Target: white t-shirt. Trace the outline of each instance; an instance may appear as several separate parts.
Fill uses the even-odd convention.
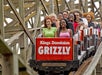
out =
[[[82,19],[84,24],[87,26],[88,26],[88,22],[86,18],[80,18]]]

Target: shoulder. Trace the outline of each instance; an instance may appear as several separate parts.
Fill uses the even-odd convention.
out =
[[[67,32],[71,32],[73,30],[70,29],[66,29],[69,31]]]
[[[42,30],[46,30],[48,28],[42,28]]]
[[[45,32],[47,31],[47,28],[43,28],[42,31]]]

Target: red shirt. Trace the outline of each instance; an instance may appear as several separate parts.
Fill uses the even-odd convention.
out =
[[[73,24],[74,30],[75,33],[78,26],[78,22],[74,22]]]

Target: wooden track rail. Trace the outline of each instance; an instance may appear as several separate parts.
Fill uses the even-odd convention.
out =
[[[92,60],[85,72],[84,71],[83,75],[91,75],[96,68],[97,65],[100,60],[101,58],[102,60],[102,42],[101,42],[97,50],[97,51]],[[100,63],[101,64],[102,64],[102,62]],[[94,72],[94,74],[95,74],[95,73]],[[101,72],[101,74],[102,74],[102,73]],[[101,66],[101,67],[102,67],[102,66]]]
[[[74,71],[75,72],[70,72],[70,74],[68,75],[92,75],[93,72],[94,75],[98,75],[97,74],[95,70],[97,65],[99,64],[100,59],[102,59],[101,56],[102,58],[102,41],[98,48],[95,55],[94,56],[89,58],[83,62],[81,66],[80,66],[76,72]],[[100,75],[102,74],[101,72]],[[101,61],[101,63],[102,63],[102,62]],[[100,66],[100,68],[101,68],[101,67]],[[101,69],[101,71],[102,71],[102,70]],[[94,72],[94,71],[95,71],[95,72]]]
[[[91,57],[89,58],[82,63],[76,72],[74,71],[69,73],[69,75],[82,75],[84,71],[85,71],[92,60],[93,57]]]

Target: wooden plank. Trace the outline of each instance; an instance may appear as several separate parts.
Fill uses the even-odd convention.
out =
[[[33,70],[30,66],[25,63],[23,59],[19,56],[18,57],[19,60],[22,64],[23,65],[27,68],[27,73],[29,73],[31,75],[38,75],[38,73]]]
[[[49,3],[50,1],[50,7],[49,10],[50,8],[49,12],[50,14],[53,13],[54,13],[54,0],[50,0]]]
[[[40,0],[41,3],[43,7],[47,14],[49,14],[48,10],[43,0]]]
[[[4,69],[7,69],[5,67],[4,64],[6,64],[7,61],[5,60],[6,57],[8,57],[8,59],[11,59],[11,56],[10,56],[10,58],[7,55],[9,55],[10,54],[11,55],[11,53],[14,53],[10,49],[7,44],[3,41],[3,39],[0,37],[0,52],[1,54],[5,55],[4,58],[3,62],[5,63],[3,64],[4,68],[3,71],[6,71]],[[18,56],[19,61],[20,60],[21,63],[24,65],[24,67],[26,67],[29,72],[28,72],[28,74],[31,73],[32,75],[37,75],[37,73],[33,71],[33,69],[30,68],[21,58],[20,56]],[[8,68],[10,69],[8,70],[9,71],[9,74],[8,75],[12,75],[14,73],[9,71],[11,69],[9,68],[9,65]],[[9,63],[13,61],[9,61]],[[5,73],[5,72],[2,72]],[[6,74],[3,74],[6,75]],[[6,72],[7,73],[7,72]],[[12,73],[12,74],[11,73]]]
[[[4,23],[3,25],[4,19],[4,15],[3,2],[5,0],[0,0],[0,35],[2,35],[3,39],[5,37],[4,34]]]
[[[83,75],[91,75],[99,61],[102,55],[102,41],[98,48],[96,53],[93,58],[91,63],[89,65],[87,69],[84,73]]]
[[[75,75],[83,75],[81,74],[85,71],[92,59],[92,57],[89,58],[82,63],[82,65],[80,65],[80,66],[76,72]]]
[[[12,0],[7,0],[7,1],[14,13],[18,20],[19,20],[20,24],[22,27],[25,33],[26,33],[30,40],[33,45],[34,43],[33,39],[27,28],[24,26],[23,21],[19,14],[17,12],[12,2],[10,1]]]
[[[16,50],[16,46],[14,46],[13,55],[13,75],[19,75],[19,71],[18,60],[18,55]]]
[[[13,62],[12,55],[10,54],[5,54],[7,55],[3,55],[2,58],[2,75],[14,75],[13,72],[13,65],[11,64],[13,64],[12,60]]]
[[[34,2],[32,3],[28,3],[24,4],[24,8],[29,8],[34,7],[35,3]]]
[[[15,40],[19,38],[23,33],[24,32],[19,32],[17,33],[10,38],[7,42],[9,44],[10,44]]]
[[[11,51],[7,44],[5,43],[1,37],[0,35],[0,53],[3,54],[11,54]]]
[[[74,0],[70,0],[69,4],[70,6],[69,10],[71,10],[75,8]]]

